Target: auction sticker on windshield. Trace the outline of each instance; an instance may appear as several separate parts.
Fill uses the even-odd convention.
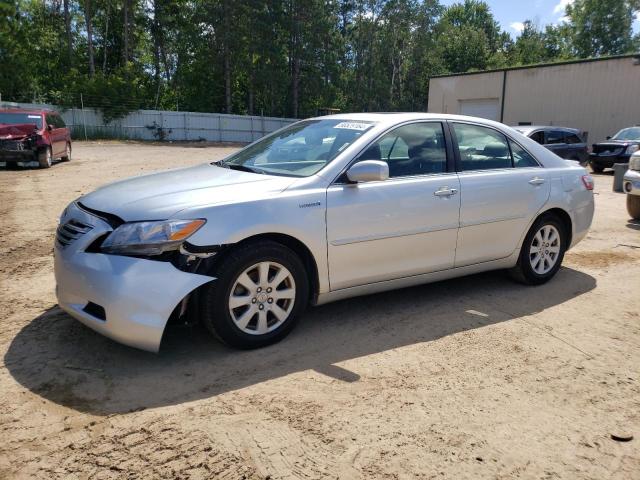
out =
[[[368,123],[350,122],[342,122],[338,124],[333,128],[342,129],[357,130],[364,131],[372,127],[372,124]]]

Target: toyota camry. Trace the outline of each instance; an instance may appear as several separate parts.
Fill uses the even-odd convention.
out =
[[[158,351],[167,323],[201,321],[219,340],[238,348],[257,348],[283,339],[293,328],[307,306],[497,269],[507,269],[519,281],[533,286],[549,281],[560,268],[565,252],[586,236],[594,213],[593,180],[579,163],[564,160],[534,141],[502,124],[477,118],[435,114],[411,113],[403,114],[342,114],[299,121],[263,138],[220,161],[133,178],[107,185],[72,202],[61,215],[54,250],[59,307],[91,328],[119,342],[150,351]]]

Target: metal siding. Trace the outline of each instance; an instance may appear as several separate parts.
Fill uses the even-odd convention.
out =
[[[59,111],[65,122],[72,129],[72,136],[77,139],[83,139],[85,126],[89,137],[109,137],[142,140],[159,140],[153,125],[161,126],[164,130],[166,141],[215,141],[247,143],[257,140],[263,136],[298,120],[287,118],[249,116],[209,113],[142,110],[131,112],[123,118],[115,120],[107,124],[104,120],[100,111],[88,108],[82,109],[64,109],[53,105],[16,103],[11,102],[4,105],[25,108],[46,108]]]
[[[617,58],[605,60],[510,70],[506,72],[504,124],[516,125],[520,122],[529,122],[533,124],[569,126],[589,132],[589,143],[601,141],[625,127],[640,124],[640,65],[634,65],[634,58]],[[467,75],[432,78],[429,85],[429,97],[428,112],[460,114],[460,100],[501,98],[503,71]]]

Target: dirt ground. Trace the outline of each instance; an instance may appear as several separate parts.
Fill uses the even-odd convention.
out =
[[[59,214],[68,202],[104,183],[137,174],[218,159],[233,148],[147,145],[111,142],[77,143],[70,163],[55,164],[50,170],[0,170],[0,478],[100,478],[347,479],[510,478],[571,479],[640,478],[640,224],[628,221],[624,195],[611,193],[612,175],[596,175],[596,214],[590,236],[566,255],[564,267],[550,284],[534,288],[514,284],[501,271],[335,303],[309,310],[298,328],[282,343],[252,352],[227,349],[199,329],[175,329],[167,333],[160,355],[120,346],[83,326],[56,308],[51,248]],[[613,441],[610,435],[625,432],[636,435],[631,442]]]

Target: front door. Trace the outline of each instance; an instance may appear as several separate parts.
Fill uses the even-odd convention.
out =
[[[507,257],[517,249],[528,225],[549,198],[550,183],[545,171],[531,155],[519,145],[495,129],[468,123],[451,123],[460,156],[458,164],[461,194],[460,227],[457,244],[455,267],[459,267]]]
[[[398,127],[375,141],[357,160],[383,160],[389,164],[390,176],[389,180],[354,184],[348,184],[343,177],[327,189],[327,232],[330,285],[333,290],[453,268],[459,217],[460,200],[458,176],[453,172],[448,172],[447,149],[443,127],[440,122],[417,122]]]

